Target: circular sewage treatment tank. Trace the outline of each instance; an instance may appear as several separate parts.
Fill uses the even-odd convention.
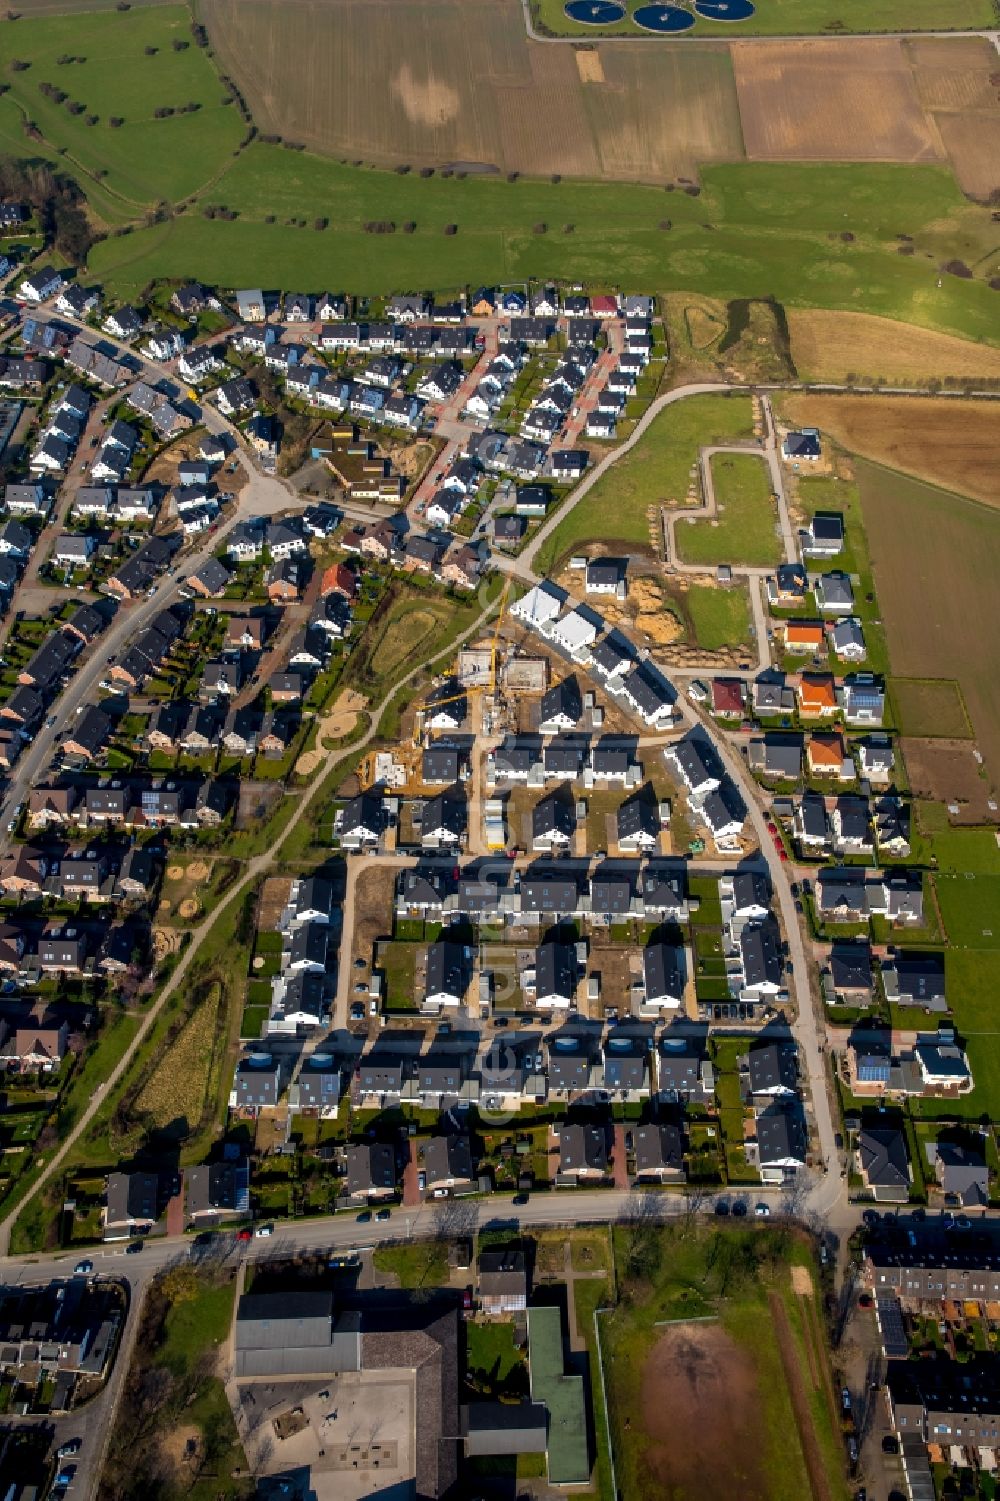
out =
[[[625,15],[625,6],[610,0],[571,0],[564,7],[566,16],[577,23],[598,26],[608,26],[621,21]]]
[[[633,15],[634,22],[642,29],[660,34],[677,34],[691,28],[695,22],[694,16],[688,11],[672,5],[645,5],[636,10]]]
[[[694,8],[698,16],[708,20],[723,22],[741,22],[749,19],[754,15],[755,7],[749,0],[695,0]]]

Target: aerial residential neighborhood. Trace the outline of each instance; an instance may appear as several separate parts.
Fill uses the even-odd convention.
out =
[[[818,3],[775,14],[774,1],[501,0],[490,10],[337,7],[47,0],[1,18],[0,250],[0,1498],[4,1501],[196,1501],[745,1496],[753,1501],[993,1501],[1000,1479],[1000,1193],[996,923],[1000,856],[1000,722],[996,713],[997,177],[996,28],[990,0],[960,0],[947,15]]]

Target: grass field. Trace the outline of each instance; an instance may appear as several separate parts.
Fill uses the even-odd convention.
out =
[[[269,0],[203,0],[201,9],[224,69],[236,79],[261,129],[338,157],[391,166],[462,164],[537,175],[664,181],[695,176],[704,162],[741,160],[743,148],[733,71],[726,48],[687,48],[683,52],[609,44],[587,57],[593,65],[585,75],[572,48],[544,46],[527,38],[519,5],[512,0],[438,0],[427,6],[402,6],[390,0],[340,0],[335,4],[288,5]],[[358,80],[378,76],[380,88],[358,88]]]
[[[184,1137],[200,1122],[204,1110],[215,1045],[216,1026],[223,987],[215,981],[175,1040],[160,1057],[155,1069],[137,1096],[133,1113],[150,1133],[169,1131]]]
[[[788,315],[792,357],[798,374],[805,380],[844,383],[849,377],[862,382],[874,375],[884,378],[890,385],[942,381],[1000,377],[1000,349],[863,314],[815,309],[790,309]]]
[[[745,588],[741,586],[718,588],[707,585],[692,585],[680,596],[690,618],[695,641],[705,650],[717,650],[727,646],[742,644],[749,642],[750,609],[748,596]]]
[[[957,678],[987,767],[994,780],[1000,777],[1000,706],[995,687],[1000,670],[1000,636],[994,628],[976,629],[974,622],[994,622],[996,581],[1000,567],[1000,516],[988,508],[862,461],[855,465],[893,670],[907,678]]]
[[[784,399],[783,408],[791,422],[819,427],[850,452],[993,506],[1000,506],[1000,403],[948,398],[853,396],[814,396],[795,394]]]
[[[902,736],[938,738],[964,738],[972,734],[958,683],[948,679],[932,679],[918,680],[895,677],[891,685],[894,713],[894,723]]]
[[[689,38],[707,35],[809,35],[831,30],[856,33],[953,29],[978,29],[992,26],[994,17],[987,0],[955,0],[944,14],[934,0],[882,0],[877,11],[861,0],[777,0],[758,0],[754,15],[745,22],[712,22],[698,18]],[[565,15],[563,0],[531,0],[536,27],[552,34],[595,37],[604,34],[605,29],[574,22]],[[649,48],[662,48],[668,45],[648,35],[627,18],[606,30],[608,35],[646,36]]]
[[[173,202],[197,191],[222,169],[246,131],[235,105],[223,103],[225,92],[209,57],[193,43],[190,31],[191,17],[186,5],[167,5],[120,12],[115,10],[28,19],[2,24],[5,55],[30,63],[25,71],[4,70],[11,91],[4,100],[7,121],[12,107],[35,121],[47,143],[66,155],[66,166],[78,171],[88,192],[92,178],[100,177],[101,193],[120,199],[130,212],[162,199]],[[66,102],[58,104],[39,90],[43,82],[66,94]],[[197,109],[156,120],[153,112],[162,107],[181,112],[190,103]],[[86,108],[74,116],[66,106],[76,100]],[[118,128],[109,124],[113,116],[124,122]],[[25,154],[26,143],[22,133],[20,154]],[[9,137],[10,124],[0,128]],[[78,60],[59,63],[61,57]]]
[[[633,449],[614,465],[553,531],[540,550],[537,561],[538,571],[550,574],[567,554],[590,541],[603,540],[610,546],[621,543],[649,545],[648,508],[663,505],[681,505],[686,501],[692,471],[700,446],[752,436],[752,419],[749,397],[703,395],[667,406],[656,418]]]
[[[717,520],[679,521],[675,528],[676,543],[682,562],[711,565],[722,562],[770,567],[781,561],[782,551],[776,528],[777,517],[766,464],[759,455],[715,454],[711,459],[711,473],[718,513]]]
[[[707,167],[699,198],[636,185],[398,176],[357,168],[255,142],[222,175],[205,198],[240,214],[236,221],[208,220],[195,211],[95,246],[90,270],[115,292],[132,294],[152,278],[194,276],[221,286],[323,287],[336,264],[338,285],[349,291],[384,292],[403,286],[439,287],[553,276],[604,284],[612,267],[615,281],[642,291],[685,289],[718,297],[773,297],[793,305],[851,308],[974,338],[996,338],[998,296],[981,280],[937,275],[938,264],[958,257],[993,275],[997,241],[987,211],[965,201],[947,171],[934,167],[747,165]],[[412,234],[366,234],[365,222],[388,219],[417,226]],[[905,229],[922,254],[900,259],[895,235]],[[315,215],[330,220],[322,233],[311,227]],[[886,222],[884,204],[893,203],[893,220]],[[306,223],[290,234],[287,220]]]

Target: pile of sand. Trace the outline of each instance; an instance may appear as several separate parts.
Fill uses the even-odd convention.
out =
[[[187,870],[187,875],[189,879],[199,882],[203,882],[208,879],[210,872],[210,866],[204,861],[199,860],[188,863]]]

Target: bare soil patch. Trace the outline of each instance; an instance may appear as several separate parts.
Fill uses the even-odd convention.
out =
[[[180,950],[181,934],[175,929],[156,926],[152,930],[152,940],[154,959],[158,963],[168,956]]]
[[[731,48],[747,157],[761,160],[934,161],[945,155],[935,125],[923,109],[908,56],[899,38],[868,38],[862,48],[853,48],[851,40],[758,43]]]
[[[379,867],[373,863],[354,884],[354,929],[352,951],[352,959],[361,958],[370,964],[376,939],[390,937],[392,930],[392,907],[396,872],[391,868]]]
[[[798,1296],[813,1297],[815,1290],[812,1275],[809,1268],[803,1265],[791,1265],[790,1272],[792,1289]]]
[[[684,1324],[669,1328],[659,1339],[646,1359],[642,1380],[642,1421],[648,1440],[644,1456],[659,1493],[665,1496],[717,1496],[737,1494],[746,1501],[767,1501],[769,1486],[761,1464],[758,1437],[760,1417],[760,1391],[752,1354],[740,1347],[719,1324]]]
[[[165,874],[167,879],[173,881],[178,881],[184,879],[184,869],[183,865],[177,864],[173,864],[167,867]]]
[[[190,921],[200,913],[201,909],[200,903],[195,897],[187,897],[180,902],[178,909],[178,914],[182,919]]]
[[[210,867],[205,861],[191,861],[187,867],[187,878],[193,881],[200,882],[206,881],[210,873]]]
[[[576,63],[581,82],[585,84],[603,84],[606,80],[599,50],[579,48],[575,50]]]
[[[1000,508],[1000,405],[991,402],[940,397],[811,396],[796,394],[783,401],[784,413],[793,424],[817,426],[850,451],[901,472]]]
[[[262,931],[273,931],[277,929],[279,920],[289,898],[292,881],[287,877],[270,877],[265,880],[259,901],[258,928]]]
[[[850,373],[859,378],[868,375],[885,377],[890,383],[1000,376],[1000,349],[868,314],[843,311],[788,308],[787,312],[793,361],[800,375],[807,379],[843,382]]]
[[[957,824],[980,825],[998,818],[997,810],[989,808],[992,791],[990,780],[985,777],[969,741],[942,739],[903,738],[900,743],[912,791],[916,797],[957,806],[958,811],[950,814],[951,821]]]

